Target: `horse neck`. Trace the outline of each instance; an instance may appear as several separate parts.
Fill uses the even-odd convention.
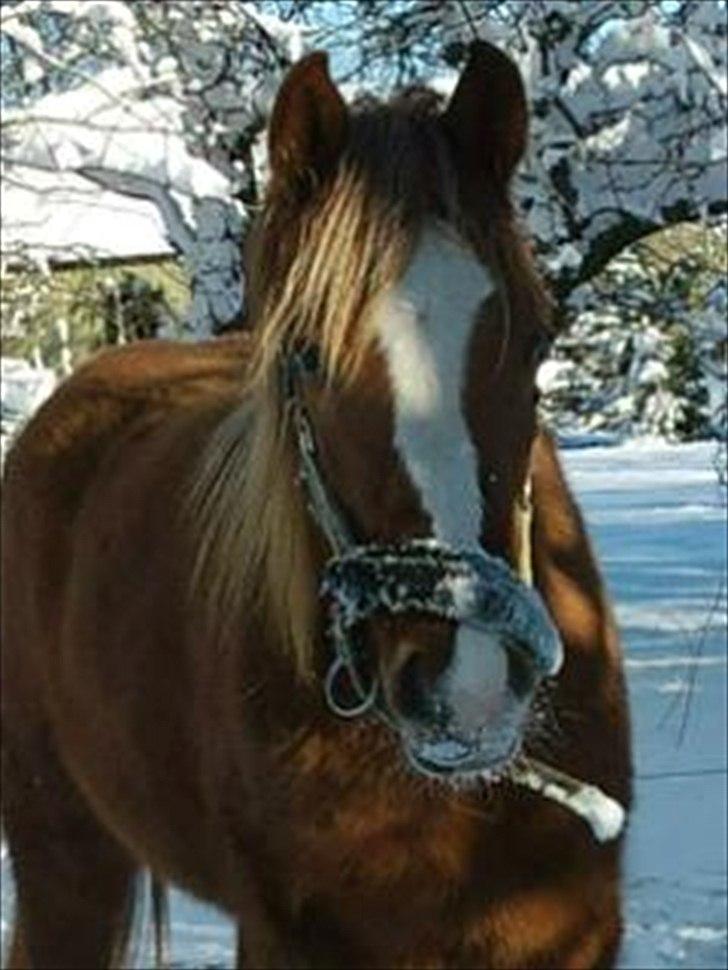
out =
[[[565,767],[578,777],[588,776],[614,794],[626,806],[631,801],[629,721],[619,636],[609,600],[582,517],[568,486],[552,439],[542,432],[535,443],[532,455],[534,520],[533,529],[533,558],[535,583],[561,635],[565,653],[564,665],[553,686],[551,702],[559,724],[570,729],[559,734]],[[609,742],[605,744],[604,724],[610,724]]]
[[[582,516],[567,483],[553,440],[546,432],[540,432],[534,444],[532,455],[532,499],[534,510],[533,537],[533,558],[536,583],[549,604],[562,618],[568,629],[571,618],[562,601],[567,595],[561,588],[567,582],[572,585],[574,597],[579,600],[581,610],[593,615],[603,615],[609,608],[605,590]]]

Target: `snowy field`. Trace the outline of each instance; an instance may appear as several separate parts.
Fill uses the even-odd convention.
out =
[[[725,510],[713,465],[714,445],[663,446],[635,444],[621,447],[597,447],[565,452],[570,477],[585,510],[616,605],[625,643],[635,733],[637,801],[630,828],[626,868],[626,938],[621,964],[623,970],[679,967],[721,970],[728,965],[726,929],[727,857],[726,557]],[[176,894],[173,899],[173,959],[176,967],[233,966],[233,936],[226,919],[194,901]],[[3,862],[3,937],[12,911],[12,885]]]

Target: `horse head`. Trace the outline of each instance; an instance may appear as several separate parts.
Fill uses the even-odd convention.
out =
[[[550,340],[548,305],[513,218],[508,186],[526,145],[527,114],[523,86],[516,66],[494,47],[477,42],[447,106],[429,92],[413,89],[386,105],[366,101],[349,109],[328,74],[325,54],[313,54],[291,69],[271,115],[269,150],[272,171],[269,198],[251,247],[250,266],[252,313],[260,330],[259,370],[276,371],[297,472],[325,559],[321,592],[329,605],[333,655],[325,675],[328,704],[343,716],[375,708],[399,731],[411,761],[421,772],[458,777],[498,772],[517,752],[537,687],[560,667],[561,645],[543,604],[527,581],[529,456],[536,429],[536,371]]]

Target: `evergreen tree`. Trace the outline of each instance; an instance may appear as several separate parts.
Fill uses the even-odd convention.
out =
[[[709,430],[708,397],[704,374],[689,329],[683,325],[673,328],[667,354],[665,388],[675,403],[668,426],[663,429],[666,436],[684,440],[692,440],[704,437]]]
[[[635,247],[613,261],[582,297],[581,305],[554,347],[554,360],[547,365],[542,381],[543,409],[547,420],[563,432],[607,432],[621,436],[658,435],[673,440],[692,440],[719,433],[712,411],[721,403],[710,399],[709,381],[714,379],[715,357],[724,329],[716,329],[714,320],[708,321],[708,294],[719,268],[705,254],[718,238],[703,246],[700,239],[688,237],[683,230],[675,239]]]

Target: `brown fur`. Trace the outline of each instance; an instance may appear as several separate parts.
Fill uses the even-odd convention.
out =
[[[477,449],[499,468],[498,483],[482,482],[493,515],[482,536],[490,551],[513,559],[512,507],[531,463],[534,487],[534,564],[536,581],[564,638],[567,661],[548,698],[558,728],[526,739],[531,752],[629,802],[629,744],[619,651],[610,609],[580,517],[547,436],[533,440],[532,365],[522,363],[529,334],[545,324],[545,301],[497,183],[469,210],[470,184],[448,170],[449,144],[438,126],[436,105],[419,97],[389,109],[371,107],[339,124],[339,105],[330,99],[325,122],[348,146],[338,169],[325,151],[302,182],[294,170],[299,143],[277,153],[281,169],[249,261],[257,322],[255,334],[196,346],[155,343],[129,347],[97,357],[66,382],[26,428],[7,461],[3,529],[3,818],[18,888],[17,920],[9,967],[108,967],[123,958],[136,873],[145,868],[227,911],[241,926],[239,965],[251,967],[611,967],[620,937],[619,844],[598,845],[579,818],[508,783],[460,790],[419,778],[406,766],[395,734],[376,721],[340,722],[323,705],[320,682],[325,662],[315,578],[327,553],[294,483],[295,458],[276,381],[277,356],[292,337],[316,338],[327,360],[330,383],[307,394],[327,476],[365,538],[420,534],[428,522],[392,450],[386,376],[366,323],[379,294],[398,278],[426,220],[443,218],[501,274],[504,298],[485,308],[474,338],[465,404]],[[385,620],[371,635],[384,671],[393,663],[397,628],[419,631],[431,654],[445,650],[451,632],[433,621]],[[318,65],[297,78],[332,99]],[[275,127],[281,139],[300,112],[280,109]]]

